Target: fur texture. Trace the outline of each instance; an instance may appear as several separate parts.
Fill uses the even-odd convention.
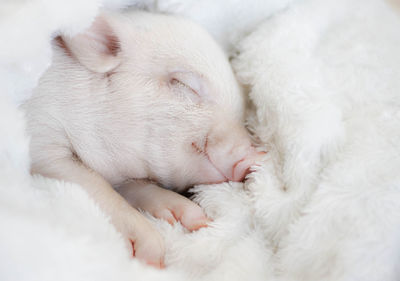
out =
[[[399,232],[400,228],[400,205],[396,203],[400,198],[400,145],[399,141],[400,93],[400,54],[395,51],[400,44],[399,17],[384,3],[376,1],[318,1],[311,0],[294,5],[287,12],[276,16],[261,26],[240,44],[241,53],[234,63],[239,76],[251,89],[250,96],[257,108],[255,130],[262,142],[269,145],[270,158],[254,177],[254,182],[248,185],[254,206],[258,225],[263,226],[265,237],[275,249],[275,274],[286,280],[397,280],[400,266]]]

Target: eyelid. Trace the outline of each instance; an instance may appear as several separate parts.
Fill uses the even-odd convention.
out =
[[[191,87],[186,84],[180,80],[174,77],[172,77],[169,82],[171,85],[175,85],[177,84],[188,89],[194,93],[194,94],[199,95],[199,93]]]
[[[197,74],[193,72],[187,71],[175,71],[170,73],[169,78],[169,82],[170,84],[175,83],[179,83],[183,86],[189,88],[192,92],[201,97],[204,96],[203,82],[201,77]]]

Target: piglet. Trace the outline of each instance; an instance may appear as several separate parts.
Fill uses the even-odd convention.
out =
[[[191,185],[218,183],[229,181],[242,181],[251,167],[262,155],[255,150],[243,125],[244,99],[225,55],[209,35],[198,25],[183,19],[170,16],[133,11],[122,13],[101,13],[88,30],[71,38],[66,36],[58,37],[53,41],[53,63],[41,79],[31,98],[21,106],[26,114],[31,143],[32,173],[77,183],[90,195],[110,218],[115,227],[123,236],[136,257],[158,267],[163,267],[164,246],[162,237],[137,209],[145,210],[157,217],[172,223],[179,221],[190,230],[195,230],[207,224],[207,217],[198,205],[171,190],[181,191]]]

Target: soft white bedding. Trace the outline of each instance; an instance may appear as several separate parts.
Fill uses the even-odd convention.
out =
[[[246,85],[255,107],[249,112],[249,125],[269,151],[267,159],[250,178],[244,187],[240,184],[226,184],[195,187],[196,199],[214,220],[210,227],[189,234],[179,225],[172,227],[166,222],[151,219],[165,237],[167,247],[166,270],[158,271],[131,259],[119,235],[100,211],[78,186],[71,184],[29,175],[28,138],[24,132],[24,118],[16,106],[29,95],[37,80],[51,61],[50,37],[58,32],[74,33],[88,26],[102,4],[98,1],[7,1],[0,4],[0,190],[0,280],[308,280],[400,280],[400,87],[400,17],[384,2],[377,0],[349,0],[247,1],[203,1],[203,5],[188,1],[170,0],[138,3],[131,1],[106,1],[106,7],[116,8],[131,4],[147,5],[151,9],[171,12],[190,17],[206,27],[233,57],[233,65],[241,82]]]

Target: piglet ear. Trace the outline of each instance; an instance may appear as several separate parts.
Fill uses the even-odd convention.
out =
[[[106,15],[102,14],[97,17],[89,29],[73,37],[69,37],[63,36],[62,38],[65,43],[65,46],[71,55],[75,57],[82,65],[92,71],[100,73],[106,73],[112,70],[118,66],[120,62],[118,55],[120,48],[120,43],[108,21]]]

